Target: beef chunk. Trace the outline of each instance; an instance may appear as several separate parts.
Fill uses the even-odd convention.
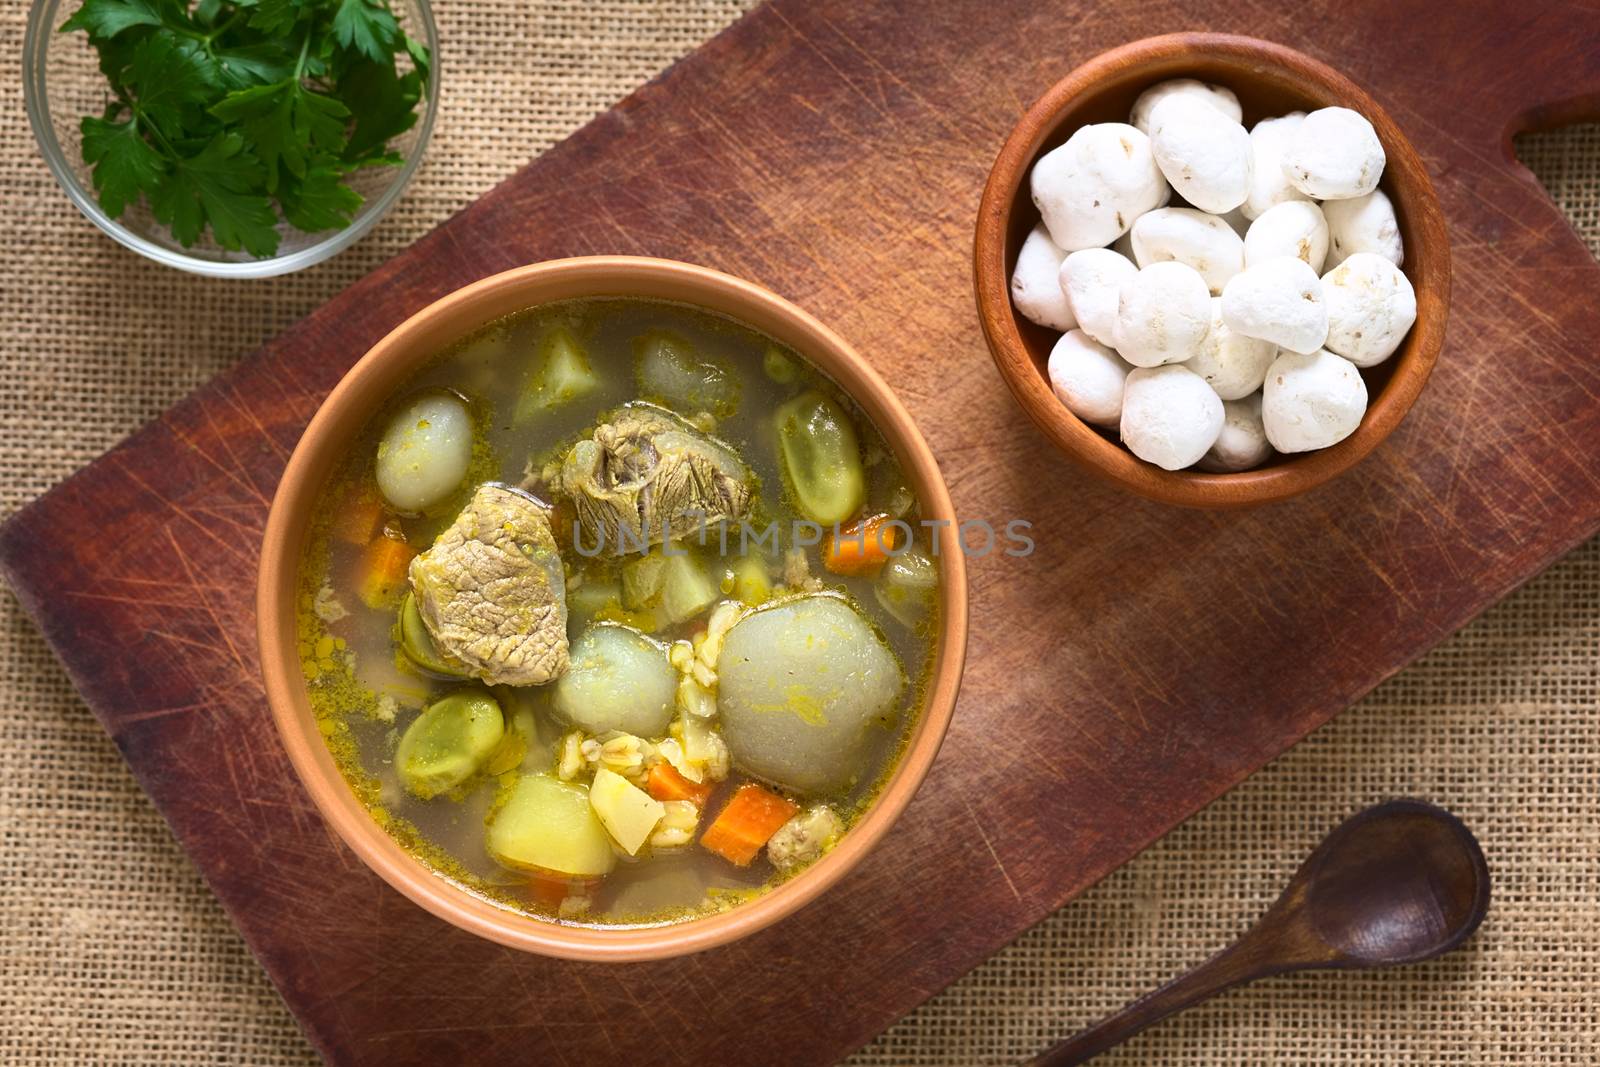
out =
[[[424,624],[439,649],[466,664],[472,676],[490,684],[539,685],[558,677],[568,666],[563,568],[546,511],[534,498],[507,486],[492,483],[481,486],[447,530],[410,565],[410,580]]]

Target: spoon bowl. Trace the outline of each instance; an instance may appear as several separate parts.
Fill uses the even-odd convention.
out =
[[[1343,823],[1317,848],[1302,869],[1307,887],[1305,918],[1319,939],[1347,961],[1336,965],[1354,967],[1388,966],[1421,961],[1453,950],[1475,931],[1487,911],[1489,891],[1488,867],[1478,843],[1459,819],[1442,809],[1417,801],[1395,801],[1370,808]]]
[[[1366,809],[1337,826],[1303,863],[1273,906],[1237,941],[1203,963],[1095,1025],[1055,1045],[1031,1062],[1052,1067],[1082,1063],[1159,1021],[1230,988],[1270,975],[1310,969],[1370,969],[1412,963],[1442,955],[1461,945],[1478,928],[1488,909],[1490,876],[1482,850],[1466,825],[1446,810],[1419,800],[1393,800]]]

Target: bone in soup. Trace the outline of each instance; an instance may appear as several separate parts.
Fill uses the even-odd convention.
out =
[[[892,453],[850,398],[796,354],[740,322],[669,302],[606,298],[553,303],[511,316],[468,338],[425,367],[367,427],[322,495],[300,578],[299,652],[318,725],[350,785],[383,828],[440,875],[505,906],[558,921],[618,926],[679,920],[732,906],[812,864],[846,835],[885,782],[921,710],[935,642],[939,567],[931,531]]]

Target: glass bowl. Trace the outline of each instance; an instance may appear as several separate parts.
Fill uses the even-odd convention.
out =
[[[391,8],[403,27],[425,44],[432,59],[427,89],[416,124],[389,144],[402,155],[403,164],[392,167],[365,167],[349,176],[348,182],[365,201],[348,226],[340,230],[308,234],[279,221],[280,246],[272,257],[255,257],[245,250],[230,251],[214,243],[208,230],[192,247],[184,248],[153,215],[144,199],[128,205],[119,218],[112,219],[99,204],[92,185],[90,168],[81,157],[80,118],[101,112],[109,96],[108,85],[98,68],[96,53],[83,32],[58,33],[60,25],[76,10],[80,0],[35,0],[27,22],[23,59],[24,95],[28,117],[45,162],[70,199],[97,227],[121,244],[157,262],[189,272],[217,277],[258,278],[287,273],[316,264],[345,249],[372,228],[399,198],[422,159],[436,114],[439,80],[437,29],[427,0],[391,0]]]

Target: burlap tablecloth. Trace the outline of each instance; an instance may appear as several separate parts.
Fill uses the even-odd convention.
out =
[[[1090,1020],[1225,942],[1265,907],[1309,846],[1340,817],[1380,797],[1425,795],[1458,811],[1482,836],[1496,880],[1492,915],[1470,947],[1441,962],[1375,976],[1328,975],[1268,981],[1185,1016],[1134,1041],[1106,1062],[1157,1064],[1595,1064],[1600,1053],[1600,742],[1600,541],[1591,541],[1317,734],[910,1016],[852,1059],[855,1065],[1009,1063]],[[0,514],[8,514],[464,205],[523,162],[738,16],[747,0],[648,3],[478,0],[440,4],[445,89],[434,143],[415,183],[393,215],[353,250],[316,269],[264,283],[212,282],[158,268],[111,244],[73,210],[39,161],[23,114],[19,68],[25,5],[7,5],[0,49],[0,276],[5,318],[0,334]],[[305,1064],[314,1058],[287,1011],[14,600],[0,599],[0,1064]],[[1526,139],[1519,149],[1591,242],[1600,247],[1600,127]]]

